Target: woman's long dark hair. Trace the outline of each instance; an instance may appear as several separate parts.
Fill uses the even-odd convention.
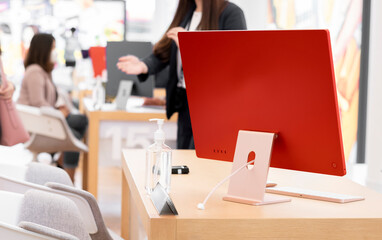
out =
[[[26,69],[29,65],[36,64],[40,65],[47,73],[51,73],[54,67],[54,63],[52,63],[50,58],[51,54],[52,47],[55,40],[53,36],[50,34],[40,33],[36,33],[33,37],[31,41],[29,49],[26,57],[24,63]]]
[[[171,28],[179,26],[189,11],[196,6],[195,0],[179,0],[178,6],[173,20],[165,34],[162,37],[154,46],[154,54],[163,61],[168,61],[170,56],[170,50],[172,39],[168,38],[166,34]],[[202,16],[201,21],[198,27],[199,30],[217,30],[219,26],[218,25],[219,17],[221,13],[227,4],[227,0],[203,0],[202,12]]]

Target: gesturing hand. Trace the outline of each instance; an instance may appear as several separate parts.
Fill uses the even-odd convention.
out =
[[[175,41],[176,45],[179,47],[178,33],[180,32],[187,31],[184,28],[180,27],[173,27],[175,28],[171,28],[167,33],[167,37]]]
[[[144,74],[148,72],[148,68],[145,63],[141,61],[135,56],[131,55],[127,55],[119,58],[119,62],[117,64],[118,69],[126,73],[126,74],[130,74],[135,75]]]
[[[70,115],[70,111],[66,105],[61,105],[63,106],[58,107],[58,110],[60,110],[62,114],[63,114],[65,118],[68,117],[69,113]]]

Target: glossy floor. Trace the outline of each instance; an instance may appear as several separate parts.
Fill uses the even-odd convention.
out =
[[[117,166],[100,166],[99,169],[99,179],[98,198],[97,200],[103,217],[105,222],[106,226],[120,236],[121,222],[120,224],[121,212],[121,188],[122,172],[121,167]],[[80,188],[82,184],[81,182],[82,176],[81,169],[81,165],[76,173],[75,180],[75,185]]]

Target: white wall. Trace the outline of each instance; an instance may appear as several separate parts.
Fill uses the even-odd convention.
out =
[[[368,89],[367,110],[366,148],[365,160],[368,165],[368,175],[365,183],[369,186],[382,191],[382,63],[382,1],[378,0],[371,0],[371,13],[370,36],[369,61]]]
[[[244,12],[247,24],[247,28],[250,30],[266,29],[267,25],[268,4],[268,0],[230,0],[230,2],[232,2],[239,6]]]
[[[234,3],[240,7],[244,12],[247,24],[248,29],[254,30],[257,29],[265,29],[267,25],[268,4],[268,0],[230,0]],[[165,31],[166,31],[172,20],[179,0],[156,0],[155,2],[156,4],[153,23],[152,26],[152,42],[154,43],[158,41],[162,36]]]
[[[156,4],[153,22],[152,23],[152,42],[155,43],[160,40],[163,35],[171,23],[173,19],[177,6],[178,2],[177,0],[155,0]]]

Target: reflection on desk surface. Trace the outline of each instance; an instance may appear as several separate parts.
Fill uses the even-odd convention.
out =
[[[126,106],[126,110],[127,112],[138,113],[165,113],[166,111],[164,106],[150,106],[152,105],[143,106],[144,98],[142,97],[137,97],[133,96],[128,99]],[[83,101],[85,108],[89,111],[96,111],[93,100],[90,98],[84,98]],[[104,105],[103,103],[101,110],[104,111],[117,111],[115,103],[105,103]]]

